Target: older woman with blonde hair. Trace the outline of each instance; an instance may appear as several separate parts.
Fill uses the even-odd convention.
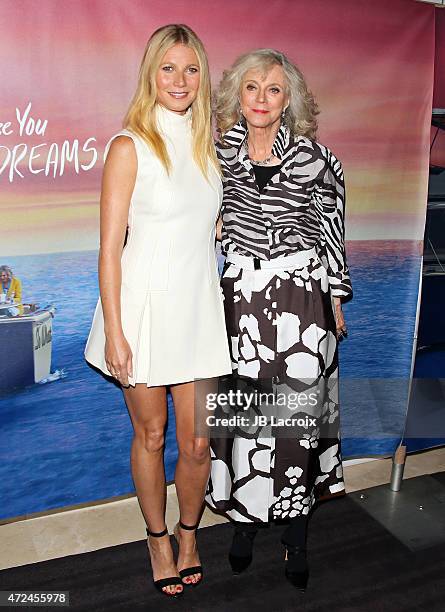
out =
[[[305,590],[308,578],[306,551],[307,518],[317,500],[344,493],[340,443],[338,404],[336,397],[338,369],[338,339],[347,333],[341,303],[353,296],[344,249],[344,215],[345,195],[342,165],[330,150],[316,140],[318,108],[300,70],[283,53],[270,49],[260,49],[239,57],[223,77],[216,98],[216,120],[221,139],[216,149],[223,170],[222,249],[226,256],[221,280],[232,365],[231,390],[246,390],[253,396],[244,406],[236,406],[248,420],[222,431],[213,430],[211,442],[212,468],[206,499],[212,508],[224,512],[236,525],[229,557],[234,574],[245,570],[252,561],[253,541],[259,525],[284,520],[288,523],[282,537],[286,555],[285,576],[297,589]],[[229,411],[226,403],[221,410],[227,416]],[[277,397],[286,399],[281,409]]]
[[[0,265],[0,281],[1,285],[0,287],[1,291],[0,292],[5,295],[5,299],[9,299],[14,301],[16,303],[20,304],[22,297],[22,287],[20,279],[14,275],[12,270],[9,266],[5,265]]]
[[[158,29],[148,41],[141,64],[137,89],[124,121],[125,129],[114,136],[107,150],[100,205],[99,298],[85,352],[86,359],[118,382],[122,387],[134,430],[131,457],[132,473],[138,499],[147,526],[148,544],[155,586],[169,597],[181,595],[184,585],[198,585],[204,573],[200,564],[195,535],[202,510],[210,463],[208,438],[194,435],[194,412],[198,381],[209,381],[231,371],[215,251],[215,225],[222,199],[222,184],[211,129],[210,80],[206,54],[201,41],[191,29],[184,25],[172,24]],[[175,472],[180,518],[174,532],[180,548],[176,563],[165,523],[166,487],[163,458],[167,410],[166,396],[168,387],[172,393],[176,419],[176,433],[179,454]]]

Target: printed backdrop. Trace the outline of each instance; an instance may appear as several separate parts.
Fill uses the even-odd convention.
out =
[[[347,187],[347,250],[355,296],[345,309],[350,336],[341,346],[343,458],[392,453],[401,436],[405,419],[407,382],[410,372],[426,202],[434,53],[434,7],[411,0],[345,0],[330,2],[323,0],[199,0],[195,1],[91,0],[5,0],[1,3],[0,68],[2,83],[0,98],[0,264],[10,265],[23,286],[23,302],[53,307],[51,373],[40,384],[24,384],[12,390],[6,388],[15,371],[7,375],[1,395],[0,519],[133,492],[129,463],[131,425],[120,390],[92,370],[83,360],[83,351],[97,297],[98,204],[104,145],[118,129],[136,85],[138,67],[146,41],[153,29],[170,22],[188,23],[202,38],[208,51],[214,85],[238,54],[257,47],[273,47],[286,53],[303,71],[321,107],[319,138],[343,161]],[[31,348],[19,343],[13,317],[0,316],[0,339],[4,372],[10,358],[28,360]],[[175,461],[174,416],[171,405],[165,459],[168,479],[173,479]]]

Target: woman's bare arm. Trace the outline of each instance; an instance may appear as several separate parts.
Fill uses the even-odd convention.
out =
[[[124,336],[121,321],[120,295],[121,291],[121,258],[126,232],[129,206],[137,175],[137,158],[134,144],[131,139],[125,136],[119,136],[112,143],[104,167],[100,205],[99,283],[101,299],[104,316],[104,329],[106,338],[105,359],[109,370],[123,385],[128,385],[128,375],[132,376],[132,357],[130,348]]]

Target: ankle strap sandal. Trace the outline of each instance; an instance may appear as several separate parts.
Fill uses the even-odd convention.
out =
[[[202,582],[203,576],[203,570],[202,565],[198,565],[186,568],[179,571],[179,574],[182,580],[182,584],[189,586],[197,587]],[[184,530],[188,531],[192,531],[197,529],[199,525],[199,522],[195,525],[192,526],[186,525],[180,520],[179,520],[176,527],[179,527]],[[195,583],[191,582],[184,582],[183,579],[194,574],[201,574],[201,578]],[[176,532],[175,534],[175,538],[179,546],[179,542]]]
[[[173,576],[160,579],[155,581],[153,578],[154,585],[158,591],[169,597],[179,598],[183,593],[183,588],[180,592],[172,593],[164,590],[165,587],[172,586],[183,585],[182,579],[177,576]],[[168,535],[168,530],[166,526],[163,531],[159,532],[154,532],[150,531],[147,526],[146,530],[147,536],[158,538]]]

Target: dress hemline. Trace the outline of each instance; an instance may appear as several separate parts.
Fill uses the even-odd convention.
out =
[[[232,373],[232,369],[218,368],[216,372],[215,371],[207,372],[203,374],[195,375],[194,377],[184,376],[175,377],[175,379],[168,382],[164,381],[158,382],[159,381],[154,382],[146,380],[139,380],[133,381],[128,385],[134,387],[138,384],[144,384],[149,388],[153,387],[168,386],[190,382],[194,382],[227,375]],[[114,379],[115,380],[108,370],[98,363],[85,357],[85,361],[99,370],[105,375]]]

